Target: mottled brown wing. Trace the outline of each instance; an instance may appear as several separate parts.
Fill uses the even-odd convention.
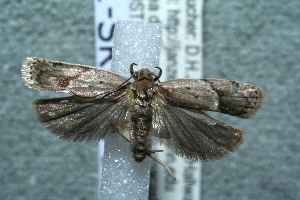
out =
[[[153,109],[154,113],[153,120],[153,128],[152,132],[153,136],[160,138],[163,143],[167,144],[177,154],[191,160],[206,160],[217,159],[233,151],[242,143],[243,139],[242,131],[238,129],[214,119],[202,112],[195,112],[174,106],[171,105],[158,95],[153,102]]]
[[[124,82],[126,78],[112,72],[97,68],[83,65],[54,61],[42,58],[32,58],[30,57],[24,62],[22,72],[23,77],[29,87],[36,89],[43,89],[58,92],[70,93],[74,93],[81,96],[92,97],[114,89]]]
[[[250,84],[228,80],[218,79],[179,79],[177,80],[172,80],[164,82],[159,86],[159,93],[172,105],[184,108],[199,110],[215,111],[224,113],[239,117],[246,118],[250,116],[258,110],[262,103],[264,95],[264,91],[258,87]]]
[[[71,97],[37,100],[34,105],[35,110],[40,121],[53,133],[61,138],[76,141],[97,141],[102,138],[108,133],[114,133],[119,123],[122,123],[127,114],[131,99],[125,96],[118,101],[106,98],[96,99],[98,98],[85,98],[77,96],[71,96]]]

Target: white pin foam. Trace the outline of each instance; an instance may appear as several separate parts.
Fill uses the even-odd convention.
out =
[[[116,133],[116,137],[106,137],[105,142],[105,147],[103,172],[100,195],[101,200],[131,199],[144,200],[148,199],[149,181],[150,168],[152,161],[148,156],[142,163],[136,163],[130,150],[130,144],[123,138]],[[115,24],[112,61],[112,70],[124,76],[128,77],[130,76],[129,67],[131,63],[135,63],[139,65],[134,69],[145,68],[153,69],[155,67],[159,66],[161,39],[161,29],[160,25],[129,21],[120,21]]]

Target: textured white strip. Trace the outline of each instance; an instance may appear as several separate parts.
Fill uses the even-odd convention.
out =
[[[121,199],[135,199],[139,200],[148,199],[149,181],[149,177],[152,160],[148,158],[141,163],[137,163],[132,156],[132,152],[130,150],[130,144],[123,138],[119,134],[115,134],[115,137],[106,137],[105,142],[105,146],[103,172],[100,195],[100,199],[108,200]],[[140,66],[134,69],[136,70],[140,67],[146,67],[151,69],[158,65],[160,56],[161,34],[161,26],[154,24],[150,24],[138,22],[122,21],[115,24],[112,64],[112,70],[127,77],[130,75],[129,70],[130,63],[135,63]]]

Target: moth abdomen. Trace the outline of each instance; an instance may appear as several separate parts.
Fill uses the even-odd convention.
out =
[[[151,140],[149,136],[149,131],[143,132],[145,131],[133,130],[133,134],[131,144],[131,151],[133,152],[133,156],[137,162],[140,162],[144,160],[149,153],[149,151],[151,147]]]
[[[132,153],[133,151],[133,156],[137,162],[142,162],[146,157],[149,153],[149,151],[151,147],[151,140],[149,134],[151,126],[152,120],[152,112],[149,104],[142,102],[142,106],[140,101],[136,101],[136,102],[133,106],[131,113],[132,128],[131,149]]]

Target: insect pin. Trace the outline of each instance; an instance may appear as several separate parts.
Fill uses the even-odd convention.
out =
[[[248,118],[258,110],[262,104],[264,92],[261,88],[250,84],[230,80],[216,79],[179,79],[160,82],[159,79],[163,71],[159,68],[158,75],[145,68],[138,71],[134,71],[135,62],[130,65],[130,78],[126,78],[112,72],[97,68],[83,65],[54,61],[42,58],[27,58],[22,73],[27,85],[31,88],[73,94],[68,97],[38,100],[34,102],[34,109],[41,123],[53,133],[63,139],[78,141],[89,141],[96,142],[110,134],[120,133],[131,145],[131,149],[135,161],[142,162],[147,156],[152,158],[164,167],[175,180],[175,177],[167,165],[154,155],[164,150],[152,149],[152,138],[157,138],[169,147],[178,155],[194,161],[218,159],[235,150],[243,142],[243,134],[241,130],[210,117],[205,111],[215,111],[243,118]]]

